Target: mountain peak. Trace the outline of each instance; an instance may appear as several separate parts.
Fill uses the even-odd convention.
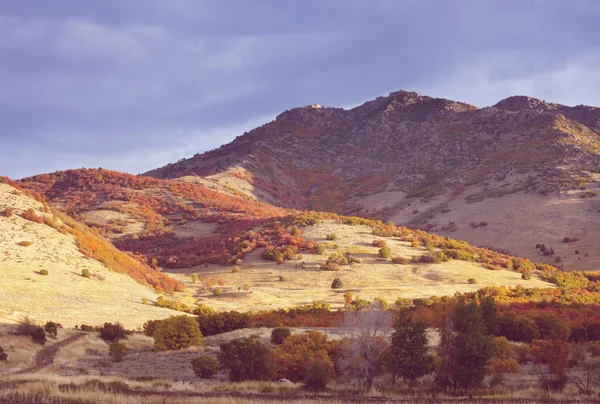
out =
[[[520,96],[512,96],[502,100],[493,106],[494,108],[502,110],[517,112],[517,111],[530,110],[544,112],[558,109],[564,106],[559,104],[551,103],[532,97],[518,95]]]

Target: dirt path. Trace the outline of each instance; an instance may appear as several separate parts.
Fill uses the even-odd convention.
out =
[[[33,364],[29,367],[24,369],[14,373],[16,374],[35,373],[48,366],[52,364],[56,355],[61,348],[66,346],[78,340],[88,334],[84,333],[79,333],[69,337],[64,340],[54,344],[45,347],[36,354]]]

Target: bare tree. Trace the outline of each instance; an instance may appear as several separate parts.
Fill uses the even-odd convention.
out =
[[[586,352],[584,352],[578,368],[572,370],[569,376],[569,380],[579,389],[580,393],[589,395],[593,393],[594,389],[600,384],[600,361],[589,358]]]
[[[366,389],[370,389],[374,378],[382,372],[383,356],[389,345],[387,338],[391,331],[392,321],[390,313],[379,304],[374,304],[370,307],[357,310],[349,310],[345,312],[344,321],[344,327],[348,328],[351,336],[342,360],[341,369],[347,377],[358,379]]]

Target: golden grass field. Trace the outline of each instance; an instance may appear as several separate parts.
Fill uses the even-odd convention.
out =
[[[508,271],[491,271],[475,263],[456,260],[438,264],[419,264],[397,265],[388,260],[380,260],[377,255],[378,248],[371,245],[376,237],[372,235],[372,229],[366,226],[350,226],[331,221],[303,228],[303,237],[329,246],[323,255],[303,254],[305,269],[299,267],[300,261],[287,261],[281,265],[261,259],[259,250],[245,257],[238,273],[232,273],[232,267],[215,265],[179,270],[175,276],[186,284],[187,290],[182,300],[190,304],[197,301],[219,310],[254,310],[292,307],[320,300],[337,307],[343,306],[345,292],[349,291],[355,296],[370,300],[379,296],[392,304],[398,297],[411,298],[425,298],[434,295],[452,295],[456,292],[473,292],[485,286],[500,286],[551,287],[552,285],[535,278],[528,281],[522,280],[519,273]],[[337,272],[322,271],[319,267],[335,250],[355,252],[355,256],[362,258],[363,263],[344,266]],[[384,238],[395,254],[407,257],[418,256],[427,252],[426,248],[414,248],[396,238]],[[203,285],[203,279],[224,280],[223,295],[215,296]],[[336,290],[331,289],[332,280],[337,277],[342,280],[344,287]],[[189,276],[195,272],[201,280],[194,285]],[[326,234],[337,234],[338,240],[326,241]],[[475,278],[478,284],[468,284],[468,278]],[[243,285],[250,285],[249,291],[244,291]]]

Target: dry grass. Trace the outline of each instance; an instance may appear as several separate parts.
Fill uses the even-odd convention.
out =
[[[396,202],[412,203],[403,209],[398,208],[386,218],[398,224],[410,223],[416,220],[421,225],[427,223],[435,226],[432,232],[457,239],[462,239],[474,245],[506,249],[515,255],[532,259],[533,261],[556,265],[555,256],[560,256],[566,270],[600,270],[600,255],[597,251],[597,241],[600,236],[600,224],[597,219],[600,203],[598,198],[582,198],[583,190],[570,190],[546,196],[522,191],[500,197],[487,198],[477,203],[466,203],[465,198],[479,192],[485,192],[486,185],[480,184],[468,187],[461,195],[455,195],[451,192],[435,196],[432,200],[416,198],[402,200],[391,198],[385,193],[377,195],[391,207]],[[500,182],[490,181],[489,188],[506,189],[502,185],[507,182],[512,187],[525,180],[524,176],[515,175]],[[553,247],[556,253],[554,257],[543,257],[535,247],[538,243]],[[600,181],[600,175],[594,174],[588,190],[598,191],[596,184]],[[457,231],[443,231],[442,227],[450,221],[456,222]],[[488,226],[475,228],[469,227],[472,221],[488,221]],[[568,244],[561,243],[564,237],[579,237],[580,241]],[[412,214],[414,208],[420,211],[418,215]],[[443,208],[451,210],[445,213],[440,212]],[[576,255],[574,250],[579,250],[580,254]],[[426,218],[433,214],[435,218]],[[585,258],[584,253],[590,254]]]
[[[410,298],[425,298],[434,295],[452,295],[456,292],[473,292],[485,286],[501,286],[550,287],[551,285],[538,279],[523,281],[519,273],[508,271],[491,271],[475,263],[456,260],[439,264],[419,264],[397,265],[388,260],[379,260],[377,256],[378,248],[371,245],[374,237],[369,227],[343,225],[333,222],[327,222],[304,228],[304,237],[330,246],[323,255],[303,254],[305,269],[299,267],[300,261],[289,261],[280,265],[260,259],[260,251],[256,251],[245,258],[239,272],[232,273],[232,267],[214,265],[181,270],[177,278],[186,284],[187,289],[185,301],[190,305],[197,300],[219,310],[237,310],[241,311],[293,307],[319,300],[329,303],[334,307],[342,307],[344,300],[343,294],[348,291],[365,299],[381,297],[392,303],[399,297]],[[364,262],[343,267],[341,271],[335,272],[322,271],[319,267],[335,249],[334,243],[339,251],[353,251]],[[428,252],[423,248],[414,248],[396,238],[386,238],[387,243],[393,250],[393,256],[398,255],[406,257],[418,256]],[[221,279],[225,282],[223,296],[214,296],[202,283],[205,278],[216,280]],[[345,286],[341,289],[331,290],[331,282],[339,276]],[[190,278],[191,273],[198,273],[201,282],[193,284]],[[325,235],[335,233],[339,239],[327,242]],[[476,278],[478,283],[474,285],[468,283],[469,278]],[[249,292],[242,290],[245,284],[251,285]]]
[[[11,206],[16,213],[10,217],[0,217],[0,288],[3,303],[0,307],[0,322],[16,322],[24,313],[41,322],[52,320],[71,327],[77,324],[101,324],[106,321],[120,321],[127,327],[133,328],[141,326],[146,320],[166,317],[172,314],[170,310],[140,304],[143,297],[154,300],[157,296],[151,289],[139,284],[129,276],[109,271],[104,265],[83,255],[78,249],[73,236],[61,233],[49,226],[29,221],[18,215],[31,207],[40,216],[49,214],[43,212],[40,203],[20,193],[13,193],[14,189],[6,184],[0,184],[0,211]],[[21,240],[28,240],[34,242],[30,247],[22,248],[15,243]],[[81,276],[82,269],[88,269],[93,275],[91,279]],[[39,276],[41,269],[49,270],[49,276]]]

